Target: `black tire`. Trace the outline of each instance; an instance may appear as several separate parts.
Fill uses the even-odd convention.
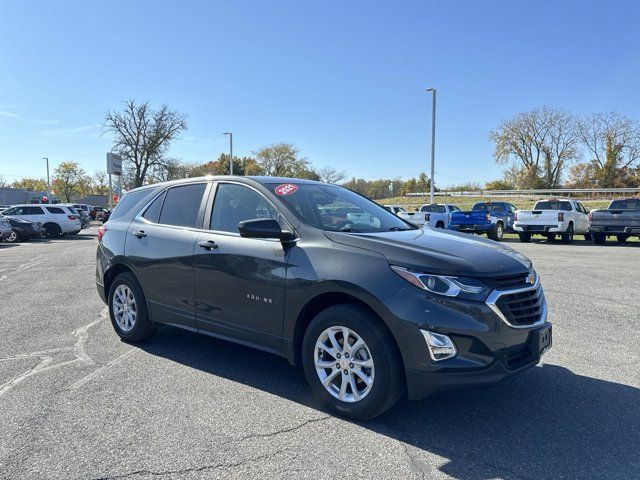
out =
[[[444,223],[440,221],[436,223],[435,228],[437,228],[444,229],[445,227]]]
[[[573,242],[573,238],[574,234],[573,225],[574,224],[570,223],[569,224],[566,231],[561,235],[562,239],[562,242],[568,244]]]
[[[592,233],[593,241],[595,244],[602,245],[606,243],[606,235],[602,233]]]
[[[59,237],[63,234],[62,233],[61,229],[57,224],[53,223],[48,223],[44,225],[44,227],[46,232],[46,236],[50,238],[54,238]]]
[[[549,242],[554,242],[556,238],[556,234],[551,233],[547,233],[549,234],[546,234],[547,240]]]
[[[623,234],[622,235],[618,235],[616,236],[618,243],[619,243],[623,244],[627,242],[628,236]]]
[[[496,241],[502,241],[504,234],[504,227],[502,223],[503,222],[497,222],[494,228],[489,231],[488,233],[488,237],[493,240]]]
[[[584,235],[584,239],[587,241],[591,241],[592,239],[592,234],[590,233],[585,233]]]
[[[108,306],[111,322],[114,329],[123,341],[134,343],[145,340],[152,336],[155,332],[157,328],[157,324],[153,323],[150,319],[147,308],[146,299],[140,286],[136,278],[132,273],[127,272],[117,275],[110,285],[108,300]],[[113,299],[115,291],[121,285],[126,285],[131,291],[135,299],[136,313],[135,321],[132,329],[128,331],[124,331],[117,322],[114,313],[114,303]]]
[[[518,233],[519,238],[522,243],[526,243],[530,242],[531,238],[531,233],[526,233],[526,232],[524,233]]]
[[[7,242],[12,243],[16,243],[20,241],[20,237],[18,233],[15,229],[12,229],[11,233],[9,235],[6,239]]]
[[[379,319],[358,304],[341,304],[323,310],[312,320],[305,332],[302,348],[302,364],[306,378],[315,397],[328,409],[337,414],[356,420],[368,420],[381,414],[393,406],[404,392],[404,369],[398,349],[388,330],[380,323]],[[357,334],[365,343],[371,354],[375,368],[373,384],[367,395],[359,401],[347,402],[334,397],[322,384],[314,363],[316,343],[324,331],[335,326],[346,327]]]

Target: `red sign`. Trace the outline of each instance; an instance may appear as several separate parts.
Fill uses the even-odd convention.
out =
[[[41,199],[41,203],[46,204],[49,202],[48,197],[44,196]]]
[[[294,184],[282,184],[277,187],[276,186],[275,192],[277,195],[282,196],[290,195],[294,193],[298,190],[298,186]]]

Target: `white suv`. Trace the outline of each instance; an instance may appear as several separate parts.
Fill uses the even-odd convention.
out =
[[[77,212],[70,210],[67,206],[52,204],[26,204],[14,206],[3,212],[3,215],[19,218],[34,222],[40,222],[46,230],[46,235],[50,237],[55,237],[66,234],[77,234],[81,229],[81,223]]]

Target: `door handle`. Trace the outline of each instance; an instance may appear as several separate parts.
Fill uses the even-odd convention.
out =
[[[208,240],[206,241],[201,241],[197,244],[201,247],[207,250],[216,249],[218,248],[218,245],[212,240]]]
[[[140,239],[141,238],[146,237],[147,235],[143,230],[139,230],[132,233],[132,235],[133,235]]]

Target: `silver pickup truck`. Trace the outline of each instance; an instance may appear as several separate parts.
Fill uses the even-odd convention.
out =
[[[589,214],[589,229],[593,237],[594,244],[604,244],[608,236],[616,236],[619,243],[624,243],[629,237],[634,236],[640,237],[640,198],[627,198],[629,199],[613,200],[607,209],[592,210]]]

